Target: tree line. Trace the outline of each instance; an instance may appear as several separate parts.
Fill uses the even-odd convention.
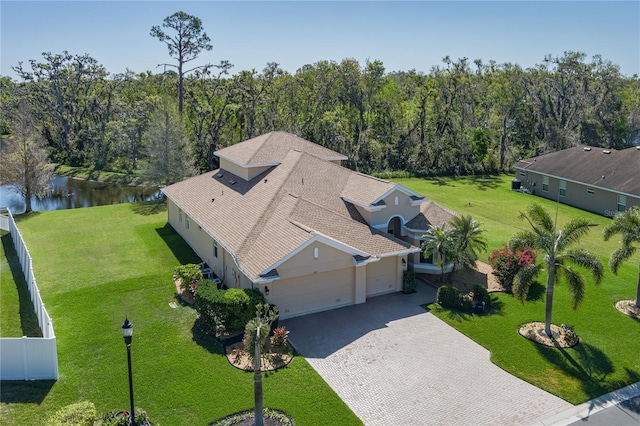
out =
[[[558,57],[548,56],[539,64],[526,70],[515,64],[447,57],[427,73],[408,71],[387,72],[382,61],[321,61],[301,67],[294,74],[282,70],[277,63],[268,63],[262,71],[244,70],[231,74],[232,66],[228,61],[187,69],[186,64],[211,47],[198,18],[179,12],[164,20],[163,28],[153,27],[150,35],[165,43],[176,64],[164,64],[164,72],[110,74],[97,60],[88,55],[43,53],[42,58],[13,66],[19,80],[1,76],[2,134],[12,134],[17,122],[33,121],[35,134],[42,139],[53,162],[96,169],[133,172],[146,171],[150,179],[164,185],[184,176],[217,168],[216,150],[273,130],[285,130],[348,156],[347,167],[367,173],[404,172],[424,176],[504,172],[518,159],[582,144],[618,149],[628,147],[640,140],[640,79],[622,75],[617,65],[598,56],[588,59],[586,53],[569,51]]]

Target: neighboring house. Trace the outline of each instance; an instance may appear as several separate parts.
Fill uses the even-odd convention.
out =
[[[609,217],[613,216],[620,211],[624,211],[632,206],[640,206],[640,147],[633,147],[618,151],[586,146],[572,148],[519,161],[514,166],[517,179],[521,181],[525,189],[536,195]]]
[[[438,273],[439,269],[431,264],[420,263],[420,238],[430,224],[447,223],[453,214],[403,186],[352,171],[339,165],[345,156],[285,132],[272,132],[217,151],[221,168],[163,188],[168,200],[168,221],[229,288],[259,288],[270,302],[279,306],[281,319],[363,302],[369,297],[401,290],[403,273],[412,263],[417,272],[431,271]]]

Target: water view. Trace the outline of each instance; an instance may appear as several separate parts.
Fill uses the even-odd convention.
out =
[[[32,211],[41,211],[80,208],[104,205],[154,200],[161,197],[161,193],[157,187],[147,187],[112,184],[76,179],[55,175],[51,181],[49,194],[43,199],[32,198]],[[24,212],[25,204],[21,196],[11,190],[9,186],[3,184],[0,188],[0,207],[8,207],[14,213]]]

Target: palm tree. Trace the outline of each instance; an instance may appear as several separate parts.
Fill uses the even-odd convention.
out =
[[[485,238],[481,234],[485,231],[480,227],[481,223],[470,216],[455,216],[448,222],[452,229],[452,237],[455,243],[455,255],[458,268],[465,266],[475,269],[479,251],[486,251],[487,245]]]
[[[245,327],[245,333],[247,337],[245,341],[245,349],[253,359],[254,363],[254,410],[255,426],[263,426],[264,422],[263,411],[263,393],[261,363],[261,350],[265,345],[270,329],[272,323],[278,316],[278,312],[277,307],[270,308],[269,304],[258,304],[256,307],[256,317],[250,320]]]
[[[548,212],[538,204],[532,204],[525,213],[521,213],[520,218],[526,220],[531,227],[532,231],[523,231],[512,238],[510,245],[515,248],[528,246],[545,254],[543,263],[548,273],[546,288],[545,333],[551,337],[551,325],[554,285],[562,280],[568,284],[572,302],[573,309],[577,308],[583,299],[585,287],[584,278],[573,266],[577,265],[589,271],[597,285],[601,282],[603,275],[603,268],[601,262],[593,255],[582,249],[568,249],[572,244],[576,243],[587,234],[591,226],[596,226],[581,218],[572,219],[562,230],[557,230],[554,222]],[[535,276],[535,268],[530,267],[521,269],[514,281],[514,294],[520,301],[524,301]]]
[[[426,259],[433,254],[433,263],[441,268],[441,281],[443,281],[445,265],[455,258],[455,243],[452,230],[446,230],[444,225],[437,227],[430,225],[426,233],[422,236],[423,242],[421,247],[423,251],[423,255]]]
[[[617,275],[618,268],[621,263],[635,254],[637,247],[633,246],[633,243],[640,243],[640,207],[634,206],[624,212],[620,212],[614,217],[613,222],[608,225],[604,230],[604,240],[607,241],[612,235],[621,234],[621,246],[616,249],[612,254],[609,263],[612,272]],[[640,264],[639,267],[638,279],[635,305],[640,308]]]

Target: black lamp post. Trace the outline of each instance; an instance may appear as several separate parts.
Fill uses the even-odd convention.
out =
[[[135,423],[134,405],[133,392],[132,375],[131,358],[131,346],[133,331],[133,327],[132,323],[128,320],[127,316],[121,328],[124,340],[127,348],[128,366],[129,388],[130,398],[130,402],[131,410],[129,420],[129,425],[134,425]]]

